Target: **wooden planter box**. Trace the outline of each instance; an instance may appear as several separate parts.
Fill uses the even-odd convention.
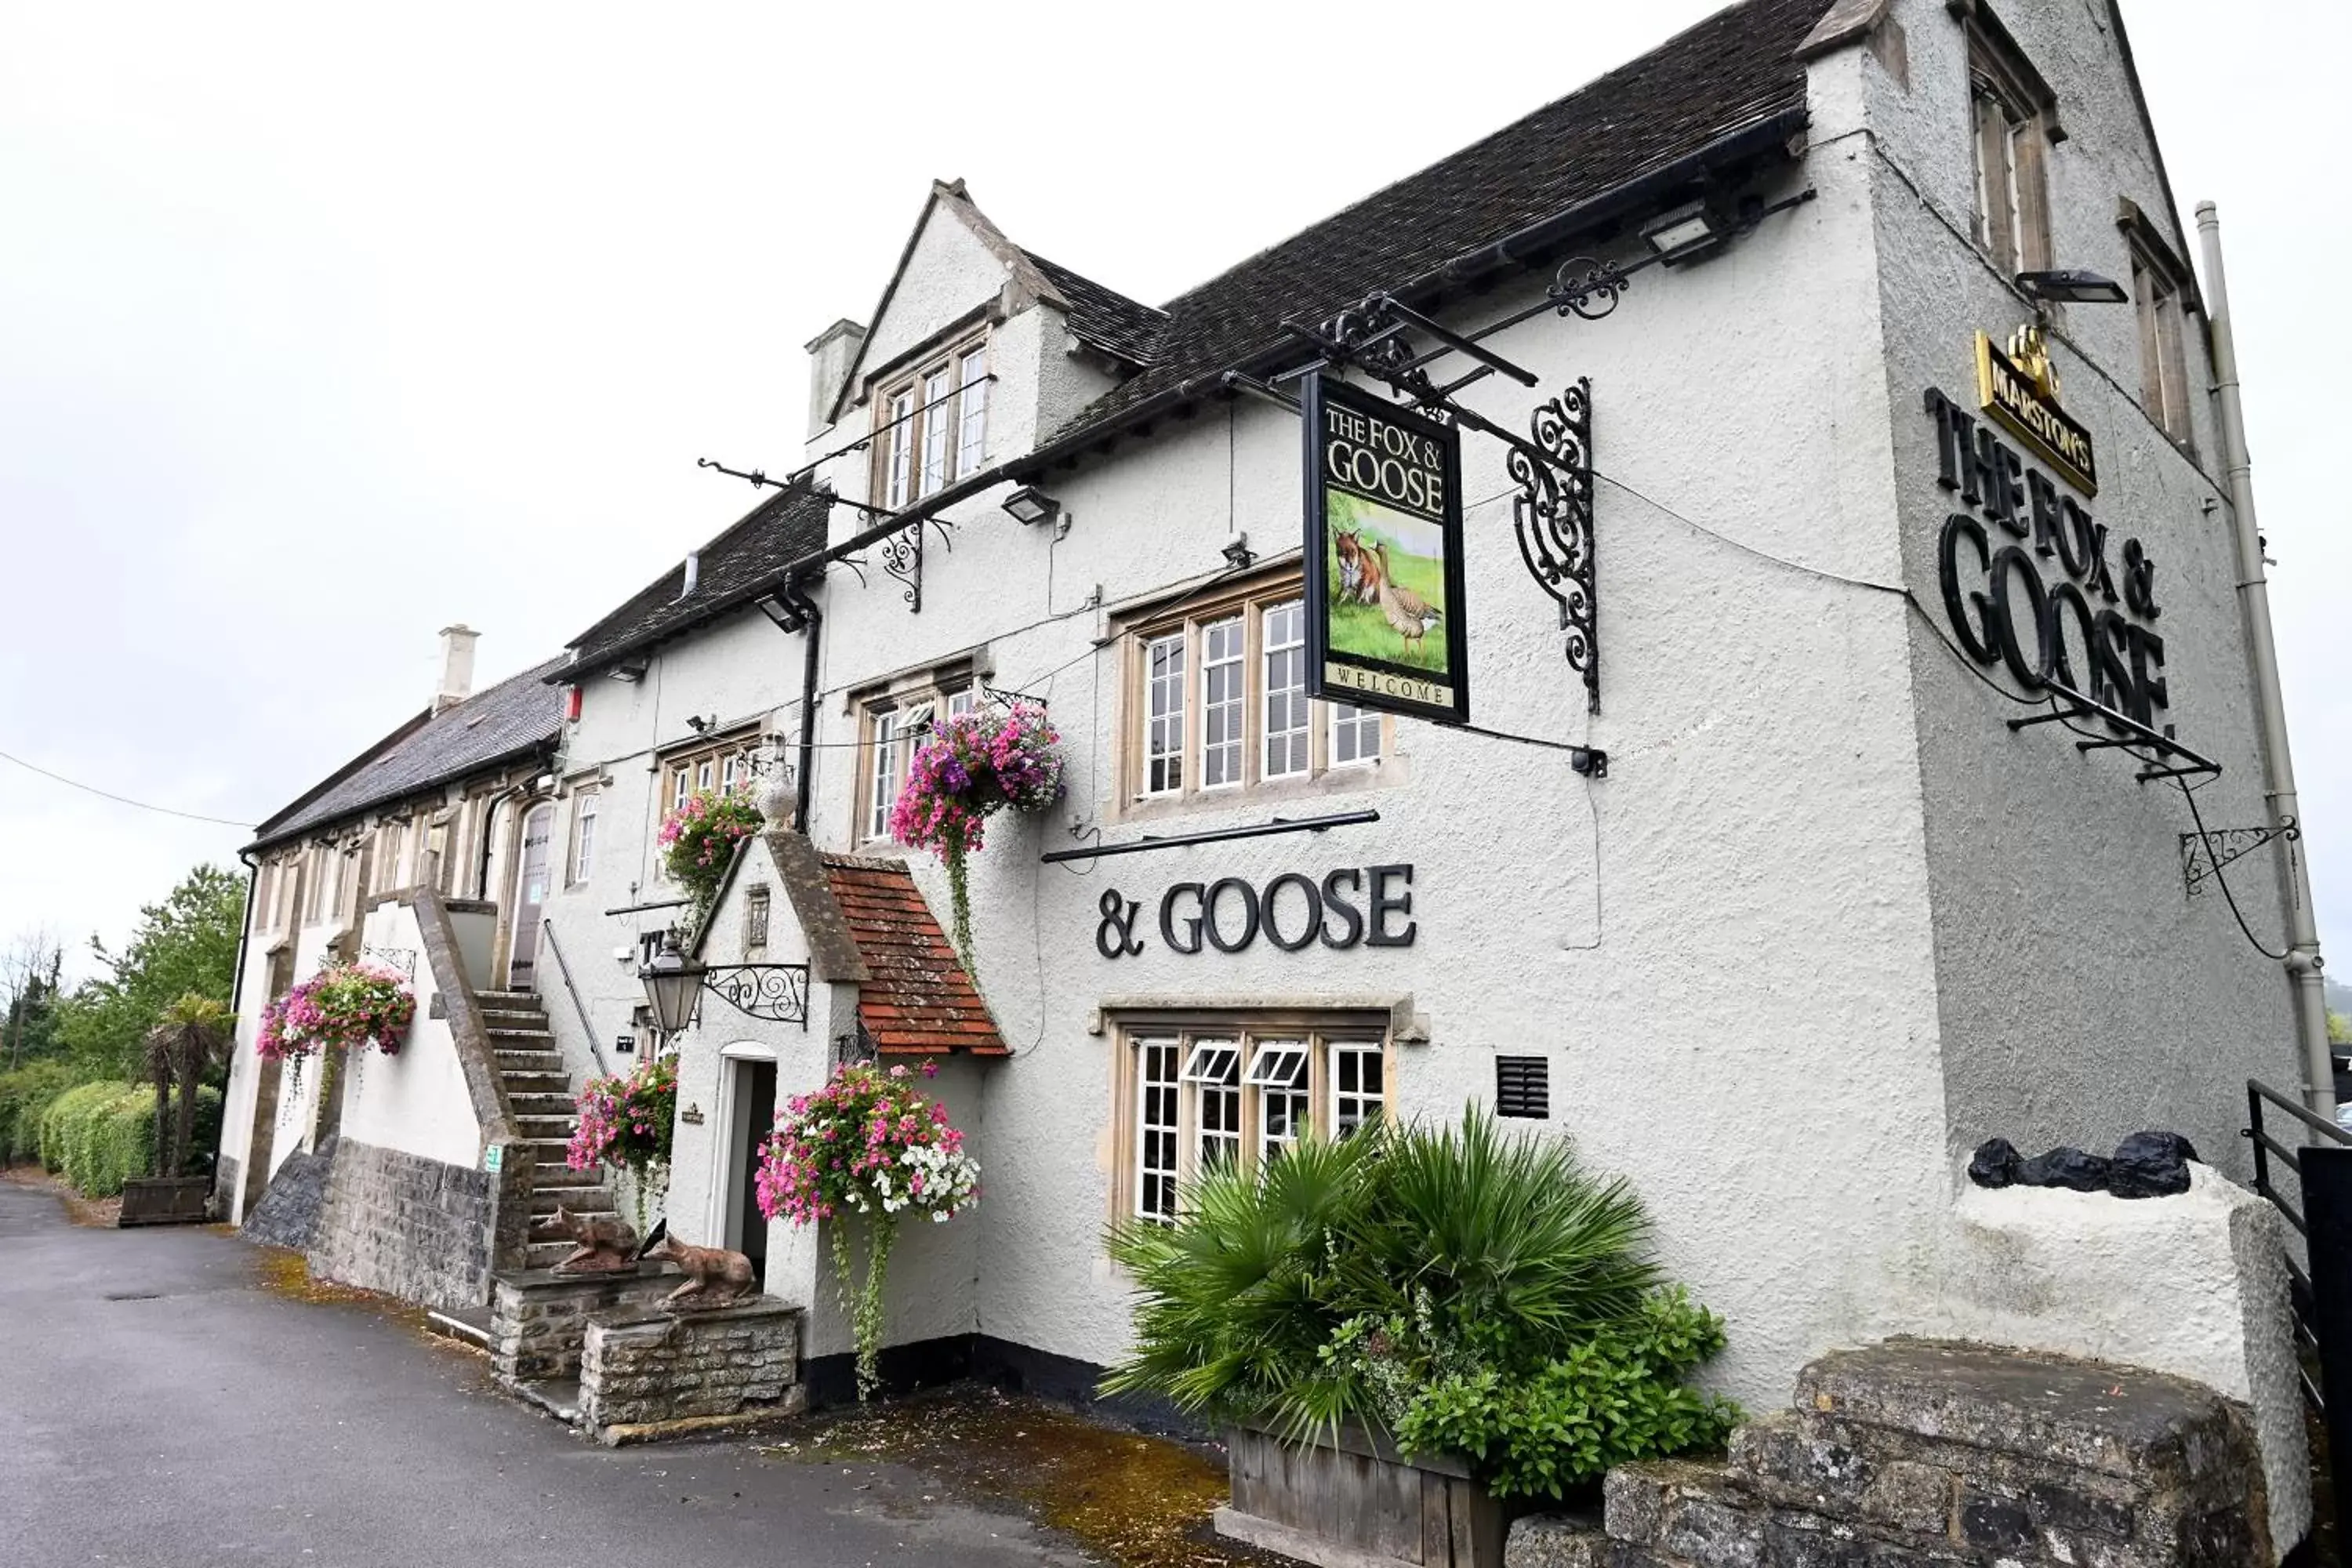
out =
[[[118,1227],[153,1225],[204,1223],[213,1179],[209,1174],[163,1178],[130,1178],[124,1183]]]
[[[1265,1428],[1239,1427],[1228,1432],[1231,1503],[1214,1515],[1218,1533],[1328,1568],[1501,1568],[1507,1514],[1472,1477],[1468,1465],[1447,1455],[1405,1459],[1384,1439],[1352,1425],[1341,1428],[1336,1445],[1295,1446]]]

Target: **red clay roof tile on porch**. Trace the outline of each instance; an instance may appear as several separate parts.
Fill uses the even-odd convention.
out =
[[[899,861],[827,855],[820,857],[831,888],[870,976],[860,984],[859,1018],[882,1054],[934,1055],[959,1051],[985,1056],[1010,1055],[984,1003],[906,867]]]

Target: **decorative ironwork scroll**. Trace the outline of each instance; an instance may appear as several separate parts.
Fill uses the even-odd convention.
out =
[[[711,967],[705,973],[704,988],[750,1017],[807,1026],[809,968],[803,964],[752,964]]]
[[[913,613],[919,613],[921,606],[921,584],[924,547],[924,534],[921,521],[917,521],[879,542],[879,563],[884,573],[905,584],[903,596]]]
[[[1574,258],[1561,264],[1546,293],[1562,317],[1572,313],[1587,321],[1597,321],[1612,312],[1630,284],[1630,273],[1662,258],[1654,254],[1629,268],[1584,257]]]
[[[413,984],[415,976],[416,951],[410,949],[368,945],[362,948],[360,956],[362,962],[377,964],[394,970]]]
[[[1535,582],[1557,603],[1569,663],[1583,676],[1591,712],[1600,711],[1600,652],[1597,636],[1596,540],[1594,523],[1591,378],[1580,377],[1559,395],[1538,406],[1530,416],[1530,434],[1541,460],[1516,443],[1507,452],[1507,468],[1520,492],[1514,500],[1514,529],[1523,560]]]
[[[2203,834],[2189,832],[2179,836],[2186,897],[2199,897],[2206,881],[2218,879],[2222,868],[2281,837],[2293,842],[2300,837],[2300,826],[2292,816],[2271,827],[2218,829]]]

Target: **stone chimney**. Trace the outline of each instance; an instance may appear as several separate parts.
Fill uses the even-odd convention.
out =
[[[842,318],[804,345],[811,357],[810,405],[808,435],[814,437],[831,423],[831,407],[842,389],[866,338],[866,327]]]
[[[442,666],[438,687],[434,699],[433,710],[437,713],[464,701],[471,693],[475,648],[479,634],[460,623],[441,629]]]

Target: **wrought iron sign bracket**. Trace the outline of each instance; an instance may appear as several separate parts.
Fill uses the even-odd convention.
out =
[[[803,964],[711,965],[702,972],[701,991],[719,997],[747,1016],[773,1022],[798,1023],[805,1030],[808,1026],[809,968]]]
[[[2188,832],[2179,835],[2185,897],[2198,897],[2207,881],[2217,879],[2223,867],[2277,840],[2298,841],[2301,828],[2294,817],[2285,817],[2277,825],[2269,827],[2217,829],[2203,833]]]
[[[1580,377],[1530,414],[1528,437],[1522,437],[1456,401],[1459,390],[1490,374],[1501,374],[1530,388],[1540,384],[1538,376],[1379,291],[1318,327],[1286,321],[1286,330],[1313,345],[1322,357],[1312,368],[1349,365],[1393,388],[1434,419],[1486,434],[1507,446],[1506,468],[1520,491],[1514,500],[1514,531],[1525,566],[1538,587],[1556,604],[1567,661],[1582,678],[1591,713],[1601,711],[1593,491],[1591,392],[1590,377]],[[1626,271],[1580,258],[1564,265],[1542,308],[1596,320],[1611,311],[1626,286]],[[1454,353],[1474,359],[1479,368],[1445,384],[1436,384],[1426,368],[1435,359]],[[1437,340],[1437,349],[1416,354],[1407,335],[1412,331]]]

